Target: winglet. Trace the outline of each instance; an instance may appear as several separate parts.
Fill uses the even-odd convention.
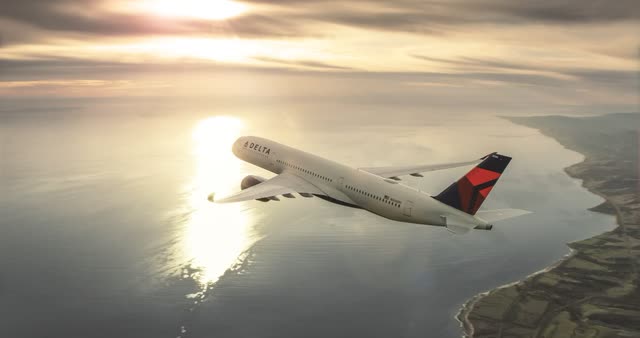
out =
[[[497,153],[498,152],[493,152],[491,153],[486,155],[480,158],[480,160],[482,160],[486,159],[492,155],[496,155]]]

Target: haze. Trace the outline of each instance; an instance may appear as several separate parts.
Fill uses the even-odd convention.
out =
[[[514,124],[498,115],[588,115],[638,111],[638,68],[640,7],[637,1],[551,1],[517,2],[504,0],[400,1],[362,1],[102,0],[0,0],[0,328],[10,337],[342,337],[460,337],[461,329],[454,317],[464,302],[478,293],[515,281],[548,266],[569,252],[564,243],[598,234],[613,227],[615,218],[586,210],[603,202],[562,170],[584,158],[534,129]],[[495,229],[456,237],[444,230],[392,222],[312,198],[263,203],[255,201],[232,205],[210,204],[207,195],[236,192],[245,175],[272,175],[233,157],[230,146],[241,135],[261,136],[356,167],[418,164],[461,161],[498,151],[515,158],[486,203],[486,208],[522,208],[535,212]],[[429,193],[438,193],[467,170],[436,172],[402,181]]]
[[[0,98],[30,97],[84,98],[170,97],[205,98],[205,104],[226,102],[258,105],[277,102],[332,103],[340,102],[363,103],[395,107],[414,106],[442,113],[461,112],[516,114],[524,112],[543,114],[555,113],[578,114],[633,111],[637,103],[640,6],[634,1],[541,1],[522,3],[500,0],[434,2],[430,1],[249,1],[245,2],[193,0],[179,2],[160,0],[121,1],[117,0],[27,0],[0,2]]]

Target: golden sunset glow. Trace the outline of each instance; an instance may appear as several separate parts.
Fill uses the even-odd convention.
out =
[[[263,47],[258,43],[253,43],[249,41],[237,39],[216,39],[194,38],[159,38],[155,39],[149,39],[122,45],[98,46],[96,50],[128,51],[130,53],[135,53],[141,56],[153,56],[156,58],[173,59],[178,58],[189,58],[231,62],[235,62],[246,61],[249,57],[258,53]]]
[[[348,1],[336,2],[216,0],[103,0],[92,1],[67,0],[63,1],[43,1],[35,11],[28,3],[16,2],[0,11],[3,72],[0,96],[63,96],[72,97],[185,96],[218,97],[230,101],[236,96],[245,105],[253,95],[282,103],[300,99],[311,100],[336,95],[342,98],[369,96],[378,98],[408,95],[429,104],[439,100],[454,110],[462,109],[458,97],[478,100],[470,105],[475,111],[480,103],[489,112],[499,106],[507,113],[518,107],[537,107],[536,111],[553,111],[561,113],[576,106],[585,106],[585,111],[596,111],[606,106],[617,111],[637,110],[637,85],[638,52],[637,17],[623,5],[577,6],[575,2],[520,3],[512,6],[501,0],[488,0],[486,7],[467,0],[440,3],[407,1]]]
[[[246,11],[247,6],[238,2],[226,0],[183,0],[179,1],[173,0],[145,0],[143,1],[135,2],[129,5],[134,9],[141,11],[147,11],[156,15],[170,17],[178,17],[204,19],[221,20],[237,16]]]
[[[245,210],[242,204],[215,204],[208,201],[207,196],[211,193],[226,194],[238,189],[242,174],[239,160],[235,158],[230,150],[233,143],[240,135],[243,128],[242,121],[233,117],[220,116],[203,119],[193,128],[193,153],[197,164],[195,176],[189,187],[190,191],[189,206],[192,210],[185,237],[185,252],[191,259],[193,266],[200,269],[199,280],[203,285],[214,282],[237,261],[238,257],[252,245],[257,238],[252,235],[252,221],[251,214]]]
[[[234,63],[254,64],[259,63],[260,58],[272,58],[285,61],[294,61],[298,59],[315,59],[328,57],[321,43],[308,41],[305,49],[298,44],[285,41],[240,39],[236,38],[184,38],[158,37],[131,41],[124,43],[116,43],[101,45],[92,45],[84,46],[83,50],[96,55],[126,55],[131,58],[161,61],[172,61],[176,59],[189,60],[204,60]]]
[[[640,141],[640,0],[539,0],[391,0],[0,0],[0,265],[7,265],[0,279],[2,330],[9,337],[87,337],[96,336],[241,338],[360,335],[454,336],[456,328],[472,330],[473,304],[485,301],[479,296],[462,305],[460,297],[522,275],[557,256],[608,219],[612,204],[586,190],[606,188],[602,179],[589,187],[567,176],[594,163],[612,167],[617,156]],[[537,332],[623,334],[620,295],[630,290],[626,279],[619,297],[590,308],[574,302],[568,308],[526,292],[517,297],[533,309],[523,317],[508,308],[502,321],[494,318],[501,332],[524,332],[524,323],[507,323],[507,319],[522,318],[549,326]],[[489,153],[480,165],[493,179],[471,190],[465,176],[472,164],[419,175],[433,164],[472,160]],[[475,211],[512,157],[499,189],[475,215],[456,204],[473,204]],[[616,176],[611,186],[621,201],[631,195],[628,177]],[[580,142],[589,133],[603,154],[564,141],[575,134]],[[590,322],[616,324],[593,332],[585,329],[580,313]],[[450,192],[464,188],[481,197],[471,202]],[[585,270],[611,270],[607,262],[588,261]],[[630,168],[636,152],[619,164],[625,173]],[[507,219],[526,213],[522,208],[536,213],[529,218]],[[616,310],[615,316],[601,317],[604,307]],[[557,290],[572,284],[558,280]],[[522,257],[502,259],[517,251]]]

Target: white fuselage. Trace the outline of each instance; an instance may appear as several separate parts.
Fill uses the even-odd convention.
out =
[[[246,136],[238,139],[233,146],[233,153],[239,158],[245,161],[277,174],[287,172],[303,178],[325,193],[324,198],[335,203],[361,208],[386,218],[398,221],[439,226],[445,226],[445,219],[454,219],[459,222],[486,226],[487,222],[437,201],[429,195],[413,188],[402,184],[392,179],[382,177],[304,152],[270,140],[258,137]]]

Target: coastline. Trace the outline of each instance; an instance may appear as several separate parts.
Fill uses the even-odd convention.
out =
[[[629,323],[640,320],[640,306],[632,305],[640,295],[636,282],[640,279],[635,256],[640,254],[636,228],[640,218],[640,193],[633,190],[633,186],[625,186],[625,182],[637,181],[637,175],[625,165],[615,165],[625,161],[624,155],[629,152],[627,135],[637,140],[640,131],[623,129],[619,120],[637,119],[638,114],[613,114],[600,117],[581,118],[551,117],[506,118],[512,122],[537,129],[543,134],[555,139],[568,149],[581,153],[584,159],[563,169],[569,177],[582,180],[582,187],[605,200],[588,210],[616,216],[616,228],[592,237],[568,243],[570,252],[551,265],[521,279],[478,294],[464,303],[455,317],[463,331],[463,337],[500,337],[504,334],[514,337],[530,337],[542,334],[546,337],[559,337],[575,333],[597,337],[613,333],[632,335],[640,333],[640,328]],[[581,133],[587,133],[591,130],[613,138],[619,147],[618,151],[611,151],[611,147],[589,148],[595,143]],[[578,120],[586,120],[597,127],[580,131],[581,126],[573,126]],[[598,119],[611,119],[600,127]],[[622,129],[624,137],[618,137]],[[560,120],[561,128],[555,125]],[[613,126],[607,130],[607,124]]]
[[[464,303],[458,312],[455,317],[463,330],[463,337],[469,338],[473,337],[474,328],[468,317],[468,316],[473,310],[474,305],[483,298],[492,294],[493,293],[503,289],[515,286],[524,282],[529,279],[541,274],[551,271],[562,264],[564,262],[574,256],[576,252],[573,248],[569,247],[569,253],[565,254],[563,257],[546,267],[530,274],[521,279],[497,287],[477,294]]]
[[[558,267],[576,255],[577,251],[571,247],[571,244],[582,240],[567,243],[569,252],[550,265],[542,269],[532,273],[520,279],[497,287],[477,294],[464,303],[458,312],[455,317],[463,330],[463,337],[473,338],[474,328],[468,317],[473,310],[475,304],[483,298],[503,289],[517,285],[522,283],[541,274],[549,272]],[[604,195],[586,183],[586,180],[573,173],[570,168],[587,164],[589,160],[583,153],[584,159],[580,162],[575,163],[562,169],[569,176],[573,178],[578,179],[582,182],[580,185],[590,192],[604,199],[604,202],[587,210],[611,215],[612,214],[604,210],[597,210],[600,206],[608,204],[615,208],[615,206],[606,195]],[[616,226],[613,230],[605,231],[599,235],[617,230],[621,227],[619,214],[615,212],[616,220]]]

